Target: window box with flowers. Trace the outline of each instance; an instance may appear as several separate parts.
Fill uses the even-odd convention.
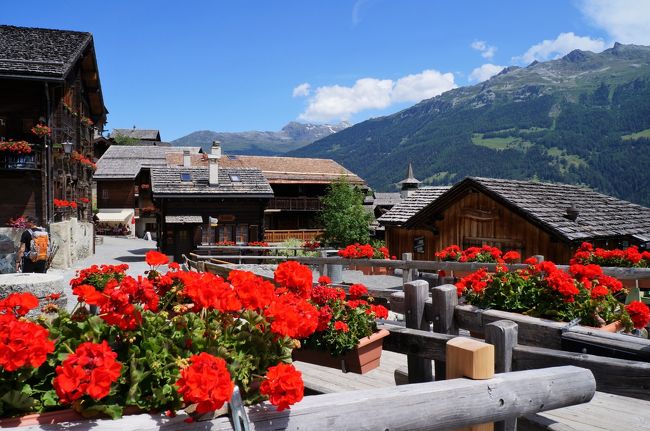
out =
[[[572,264],[567,272],[563,271],[550,261],[538,262],[532,257],[525,261],[527,268],[509,272],[504,263],[496,266],[496,270],[491,272],[483,268],[462,278],[456,285],[458,295],[467,303],[480,308],[476,311],[490,309],[511,312],[563,322],[577,321],[582,325],[599,328],[629,331],[644,328],[650,321],[650,311],[646,305],[638,301],[625,305],[616,298],[624,298],[625,289],[619,280],[604,274],[600,266],[593,264]]]
[[[380,365],[383,342],[383,338],[390,334],[385,330],[377,330],[376,318],[387,318],[388,312],[385,307],[373,304],[373,298],[368,295],[368,290],[361,284],[352,285],[349,290],[349,300],[342,288],[331,287],[329,277],[320,277],[318,286],[312,288],[306,284],[309,269],[298,271],[296,262],[290,262],[282,268],[280,266],[276,272],[276,281],[282,281],[291,285],[299,286],[302,296],[308,298],[318,311],[316,331],[311,335],[301,339],[301,348],[293,351],[293,359],[333,368],[340,369],[344,372],[363,374],[376,368]]]
[[[338,255],[343,258],[350,259],[389,259],[389,250],[381,243],[376,245],[355,243],[347,246],[345,248],[338,250]],[[368,265],[353,265],[353,269],[361,271],[365,275],[374,275],[387,274],[387,269],[384,267]]]
[[[16,425],[16,416],[33,413],[45,413],[70,408],[85,417],[106,416],[116,418],[130,411],[165,411],[168,416],[185,407],[199,415],[217,410],[230,400],[236,384],[246,405],[252,405],[267,400],[280,411],[302,400],[304,389],[301,374],[291,363],[291,352],[300,339],[308,339],[319,325],[319,310],[305,295],[312,283],[310,270],[302,266],[279,266],[276,285],[249,272],[233,270],[227,280],[209,273],[185,272],[162,253],[151,251],[145,256],[150,269],[145,275],[134,277],[126,275],[127,265],[101,265],[81,270],[70,284],[79,302],[70,313],[47,301],[40,304],[38,299],[29,293],[15,293],[0,300],[0,407],[1,427]],[[40,307],[47,318],[26,318],[27,311]],[[88,306],[98,307],[98,314],[89,313]],[[64,412],[64,420],[69,420],[70,412]],[[57,419],[47,418],[48,424]]]

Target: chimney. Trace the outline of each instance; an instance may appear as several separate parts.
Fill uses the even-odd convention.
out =
[[[183,167],[187,168],[191,167],[191,158],[189,149],[185,149],[184,151],[183,149]]]
[[[219,141],[213,141],[210,153],[208,156],[209,182],[210,186],[215,186],[219,184],[218,175],[218,163],[221,156],[221,147]]]
[[[578,217],[579,213],[578,209],[572,204],[571,206],[566,209],[566,213],[564,217],[572,221],[576,221]]]

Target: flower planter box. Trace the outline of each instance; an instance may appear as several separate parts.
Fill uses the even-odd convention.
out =
[[[87,421],[95,419],[108,419],[108,416],[100,414],[91,418],[86,418],[76,411],[72,409],[64,409],[40,413],[36,413],[10,418],[0,419],[0,429],[7,428],[31,427],[35,426],[54,425],[66,422],[77,422]],[[131,406],[124,408],[123,416],[142,414],[144,410]]]
[[[305,362],[323,366],[342,370],[344,372],[350,372],[360,374],[364,374],[376,368],[380,365],[380,361],[383,344],[383,338],[389,335],[388,330],[382,329],[369,336],[360,340],[356,348],[340,358],[333,356],[327,352],[301,348],[293,351],[293,360]]]

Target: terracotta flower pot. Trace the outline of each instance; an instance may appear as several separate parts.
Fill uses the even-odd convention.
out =
[[[301,348],[293,351],[293,360],[305,362],[337,369],[341,369],[344,372],[350,372],[360,374],[364,374],[376,368],[380,365],[380,361],[383,344],[383,338],[389,335],[388,330],[382,329],[369,336],[360,340],[356,348],[342,356],[337,357],[333,356],[327,352]]]
[[[49,412],[28,414],[24,416],[0,419],[0,429],[44,425],[52,425],[67,422],[77,422],[90,420],[73,409],[63,409]],[[124,407],[123,415],[140,414],[143,410],[133,406]],[[107,416],[100,414],[95,418],[107,418]]]
[[[620,331],[624,329],[624,326],[622,322],[617,320],[611,323],[605,325],[597,329],[599,329],[603,331],[615,333]]]

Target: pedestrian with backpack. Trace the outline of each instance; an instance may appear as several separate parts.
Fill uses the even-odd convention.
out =
[[[21,236],[20,245],[16,258],[16,272],[21,268],[23,273],[45,273],[47,269],[47,265],[50,249],[50,240],[48,232],[42,227],[37,226],[34,222],[33,226],[25,230]]]

